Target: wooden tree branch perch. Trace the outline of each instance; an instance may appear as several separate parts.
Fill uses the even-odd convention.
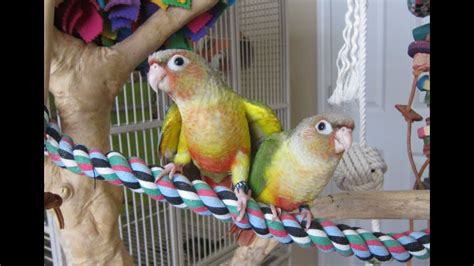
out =
[[[261,238],[257,237],[253,243],[249,246],[243,246],[236,249],[232,258],[224,263],[220,264],[220,266],[229,266],[252,265],[261,265],[265,259],[280,243],[276,240],[272,238],[268,239]]]
[[[418,191],[378,191],[356,192],[344,192],[319,198],[314,201],[314,205],[311,209],[313,213],[314,217],[332,219],[430,219],[430,191],[426,190],[420,190]]]
[[[157,50],[164,42],[168,37],[179,29],[183,27],[192,19],[216,5],[218,1],[216,0],[192,0],[191,9],[189,10],[181,8],[171,7],[166,11],[160,9],[155,13],[130,36],[126,39],[114,45],[112,48],[116,50],[121,54],[126,55],[124,65],[130,68],[126,71],[130,72],[140,63],[147,58],[149,54]]]
[[[53,25],[52,34],[52,42],[50,46],[51,60],[50,79],[52,83],[56,75],[57,77],[59,72],[71,72],[72,75],[72,69],[77,69],[77,65],[83,60],[83,55],[85,54],[85,50],[97,49],[97,45],[93,44],[86,45],[83,41],[63,32],[59,30]],[[63,75],[63,73],[59,73],[59,76]],[[50,82],[50,90],[52,84]]]

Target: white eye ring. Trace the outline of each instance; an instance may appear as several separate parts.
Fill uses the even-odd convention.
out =
[[[324,120],[322,120],[318,122],[315,127],[317,131],[321,134],[325,135],[329,135],[333,130],[331,124]]]
[[[185,66],[189,64],[189,60],[183,56],[178,54],[179,55],[174,55],[170,60],[169,59],[167,64],[168,68],[174,71],[179,71],[185,68]]]

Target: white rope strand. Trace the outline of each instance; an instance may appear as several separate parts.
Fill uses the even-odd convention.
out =
[[[356,17],[360,18],[361,22],[358,29],[360,33],[358,40],[359,45],[358,56],[357,75],[358,73],[359,88],[358,92],[359,98],[360,128],[360,132],[359,141],[361,145],[366,145],[366,65],[367,51],[366,49],[367,45],[366,41],[367,37],[367,10],[368,6],[367,0],[357,0],[356,7],[358,14]]]
[[[343,31],[343,37],[344,43],[338,54],[336,62],[338,73],[336,84],[336,87],[328,101],[332,105],[339,105],[343,102],[353,101],[355,98],[357,88],[355,78],[356,78],[355,71],[356,60],[354,46],[355,42],[355,38],[358,33],[358,29],[353,26],[352,22],[352,18],[354,15],[354,10],[355,0],[347,0],[348,9],[345,16],[345,27]]]

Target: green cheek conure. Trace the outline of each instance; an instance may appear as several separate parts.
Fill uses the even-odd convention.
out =
[[[150,68],[148,75],[148,82],[155,91],[159,89],[167,93],[175,103],[169,108],[163,123],[159,147],[160,153],[173,162],[166,165],[158,178],[167,174],[172,177],[176,171],[181,171],[184,165],[193,162],[200,171],[204,180],[229,186],[231,181],[238,199],[237,208],[239,212],[238,221],[243,218],[250,193],[247,183],[249,173],[251,156],[266,137],[282,130],[280,122],[271,108],[260,103],[243,98],[231,89],[222,79],[219,73],[212,69],[202,57],[190,51],[174,49],[156,52],[149,57],[148,61]]]
[[[354,122],[351,118],[331,113],[305,118],[294,130],[272,134],[260,146],[252,163],[249,180],[249,184],[255,200],[270,205],[274,217],[278,217],[281,210],[292,211],[299,208],[308,229],[313,218],[309,206],[320,194],[331,178],[345,150],[349,149],[352,143],[352,131],[354,127]],[[252,230],[240,231],[235,225],[232,230],[238,234],[238,241],[240,245],[248,245],[253,241],[255,234]]]

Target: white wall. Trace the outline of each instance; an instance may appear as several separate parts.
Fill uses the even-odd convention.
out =
[[[290,71],[291,117],[293,127],[299,123],[302,119],[316,114],[317,110],[316,71],[316,0],[288,0],[288,15],[289,53]]]
[[[289,40],[290,83],[291,113],[291,128],[295,127],[303,118],[317,114],[316,68],[316,0],[289,0],[287,5],[288,11],[287,16]],[[313,248],[304,249],[293,243],[291,257],[291,265],[317,265],[317,250]]]

